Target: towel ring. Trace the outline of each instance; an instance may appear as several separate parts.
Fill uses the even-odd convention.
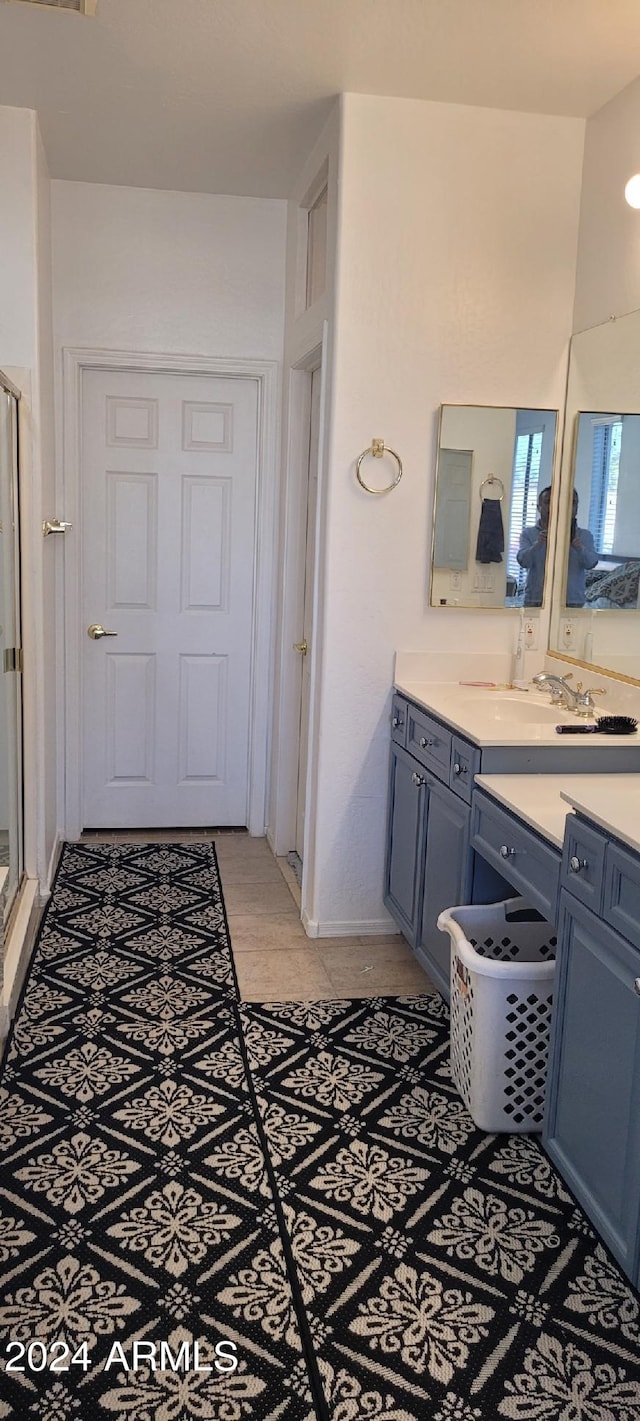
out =
[[[483,503],[483,490],[486,484],[491,485],[495,483],[499,484],[502,491],[498,496],[498,498],[491,501],[503,501],[505,491],[503,481],[498,477],[491,474],[481,482],[479,493],[480,499]]]
[[[375,495],[380,495],[388,493],[396,487],[402,477],[403,469],[401,460],[397,452],[385,445],[384,440],[373,438],[371,445],[359,457],[356,464],[356,476],[362,488],[369,493]],[[361,476],[361,466],[365,458],[370,455],[375,458],[381,458],[385,452],[390,454],[395,460],[397,464],[397,472],[395,477],[389,485],[383,488],[374,488],[368,485]]]

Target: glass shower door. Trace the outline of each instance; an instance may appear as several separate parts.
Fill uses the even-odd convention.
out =
[[[19,524],[18,489],[18,400],[0,373],[0,895],[5,923],[9,916],[23,873],[22,729],[22,667],[20,607]]]

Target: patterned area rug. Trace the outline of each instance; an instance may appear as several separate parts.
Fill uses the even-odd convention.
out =
[[[37,1421],[495,1421],[640,1421],[640,1311],[637,1299],[533,1138],[487,1136],[476,1130],[450,1083],[447,1011],[437,996],[310,1004],[239,1006],[214,852],[208,844],[147,846],[67,846],[9,1048],[0,1087],[0,1416]]]
[[[145,847],[83,844],[66,848],[9,1048],[0,1088],[0,1358],[0,1415],[27,1421],[188,1421],[192,1419],[314,1421],[315,1415],[295,1304],[285,1264],[279,1223],[249,1089],[237,1023],[236,992],[214,851],[210,845]]]

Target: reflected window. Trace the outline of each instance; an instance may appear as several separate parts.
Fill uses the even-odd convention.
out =
[[[593,456],[591,478],[591,494],[589,506],[588,525],[593,537],[596,548],[600,554],[614,553],[614,546],[622,432],[622,419],[594,422],[593,437]]]
[[[516,439],[512,477],[512,494],[508,542],[507,569],[508,577],[514,580],[516,595],[523,591],[527,575],[516,559],[523,527],[536,522],[543,436],[543,429],[517,434]]]
[[[638,609],[640,587],[640,514],[637,471],[640,464],[640,416],[609,412],[584,412],[579,415],[573,474],[573,498],[579,502],[578,524],[582,521],[595,548],[595,560],[586,563],[584,595],[580,602],[570,594],[570,586],[565,586],[565,605],[584,605],[593,610]]]

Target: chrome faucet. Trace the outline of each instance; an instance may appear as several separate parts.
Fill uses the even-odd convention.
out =
[[[577,683],[575,690],[568,685],[568,681],[573,676],[569,672],[565,678],[546,673],[539,673],[532,678],[534,684],[551,689],[551,704],[563,705],[568,709],[574,711],[578,716],[585,717],[593,715],[595,711],[595,703],[593,699],[594,695],[605,695],[606,691],[602,688],[588,688],[584,689],[581,682]]]
[[[542,672],[537,674],[532,678],[534,684],[551,691],[551,704],[564,705],[567,709],[575,711],[579,702],[579,693],[567,684],[573,673],[568,673],[566,678]]]

